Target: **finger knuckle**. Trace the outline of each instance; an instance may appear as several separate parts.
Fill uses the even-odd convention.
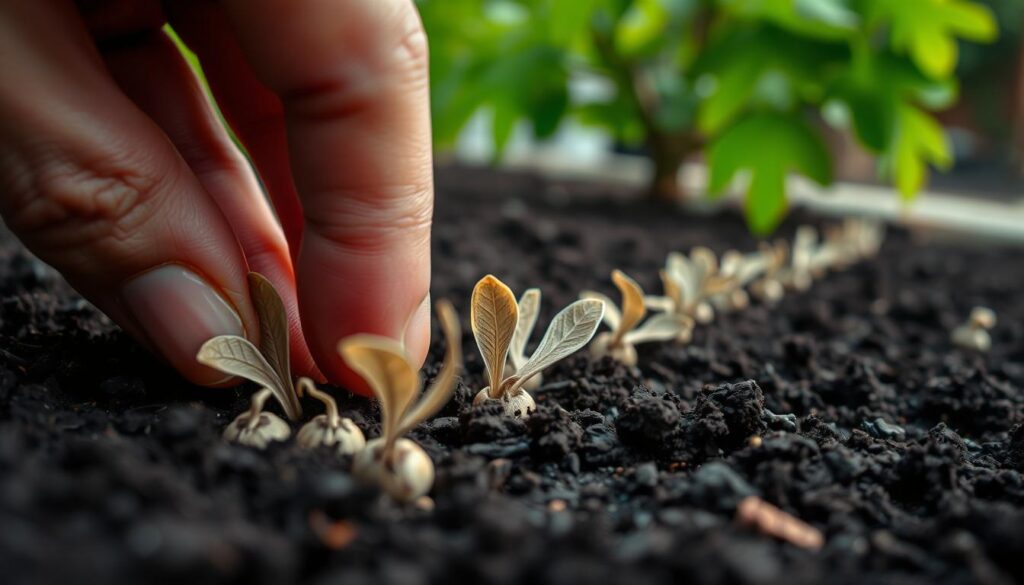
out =
[[[159,178],[132,170],[131,166],[105,161],[94,164],[85,164],[61,158],[53,158],[36,166],[17,194],[17,202],[8,220],[12,228],[28,239],[35,240],[47,247],[68,248],[129,240],[138,234],[139,228],[154,215],[157,205]]]
[[[432,221],[432,186],[428,183],[403,185],[375,191],[370,194],[345,189],[324,195],[325,204],[314,214],[306,213],[308,231],[351,253],[370,255],[377,255],[389,252],[396,246],[417,246],[429,244]]]

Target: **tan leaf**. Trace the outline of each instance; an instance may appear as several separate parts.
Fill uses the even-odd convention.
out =
[[[603,294],[593,291],[582,291],[579,296],[580,300],[589,299],[601,301],[605,306],[603,321],[608,328],[613,331],[618,329],[622,320],[622,315],[615,303],[610,298]]]
[[[695,272],[697,282],[702,282],[710,276],[718,272],[718,259],[714,252],[709,248],[702,246],[695,246],[690,253],[690,260]]]
[[[643,302],[644,295],[642,289],[635,281],[620,270],[613,270],[612,275],[613,282],[619,290],[622,297],[622,319],[614,335],[617,343],[627,333],[635,328],[647,313]]]
[[[511,340],[518,322],[518,308],[513,294],[507,286],[492,275],[487,275],[478,282],[474,288],[471,300],[471,327],[488,374],[491,389],[495,393],[500,386]]]
[[[264,358],[277,374],[288,394],[292,407],[301,415],[301,407],[295,392],[291,374],[289,356],[289,334],[288,317],[282,299],[271,282],[261,274],[250,271],[248,278],[252,300],[259,319],[260,331],[260,350]]]
[[[516,375],[515,380],[508,389],[507,393],[513,393],[526,381],[552,364],[566,357],[586,345],[594,335],[603,317],[605,306],[603,302],[593,299],[575,301],[556,315],[537,348],[530,359]]]
[[[525,351],[538,317],[541,294],[540,289],[532,288],[524,292],[518,303],[518,314],[517,325],[510,343],[509,358],[514,368],[518,371],[526,361]]]
[[[632,345],[641,343],[673,340],[694,327],[693,319],[684,315],[662,313],[651,317],[638,328],[627,333],[624,338],[625,342]]]
[[[446,351],[442,368],[431,385],[426,390],[417,404],[409,410],[402,420],[398,434],[402,435],[440,410],[449,400],[456,387],[457,377],[462,366],[461,331],[458,315],[449,301],[442,299],[436,303],[436,310],[446,345]]]
[[[215,337],[205,342],[197,353],[196,359],[200,363],[224,373],[246,379],[270,391],[281,405],[287,416],[294,421],[302,414],[293,399],[276,373],[257,348],[249,341],[241,337],[228,335]]]
[[[680,286],[676,280],[672,278],[667,270],[660,270],[659,275],[664,290],[665,296],[678,306],[681,306],[685,304]]]
[[[416,367],[412,365],[402,345],[391,338],[367,334],[356,334],[341,340],[338,345],[338,351],[350,368],[361,376],[368,384],[381,402],[383,429],[382,435],[389,450],[399,436],[401,422],[420,388],[420,382]]]

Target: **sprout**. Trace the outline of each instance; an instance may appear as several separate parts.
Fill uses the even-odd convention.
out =
[[[265,402],[273,394],[270,389],[265,388],[252,395],[250,409],[237,417],[224,430],[223,437],[227,440],[262,449],[266,447],[270,442],[287,440],[291,433],[291,429],[285,421],[272,413],[262,411]]]
[[[512,374],[506,377],[504,369],[515,330],[519,323],[518,306],[511,290],[493,275],[487,275],[474,286],[471,303],[471,323],[473,332],[487,371],[489,385],[480,391],[474,399],[474,405],[490,400],[500,400],[507,415],[519,417],[526,416],[535,409],[534,400],[522,386],[549,366],[573,353],[588,343],[595,333],[604,313],[604,303],[592,299],[576,301],[555,316],[537,348],[528,360]]]
[[[652,296],[644,298],[647,307],[658,311],[691,317],[698,323],[705,324],[710,323],[714,317],[714,309],[708,299],[735,289],[737,285],[734,275],[720,273],[717,258],[712,250],[704,247],[696,247],[692,249],[689,257],[677,252],[670,253],[666,261],[666,267],[660,273],[665,295],[660,297]],[[679,342],[689,342],[685,337],[680,337]]]
[[[529,358],[525,354],[527,344],[537,320],[541,296],[540,289],[532,288],[524,292],[517,305],[518,313],[517,324],[510,343],[506,367],[509,374],[513,374],[522,369]],[[524,391],[534,390],[540,386],[543,374],[539,373],[523,384]]]
[[[764,263],[762,275],[749,286],[750,292],[757,298],[763,302],[771,304],[780,301],[784,295],[785,290],[783,270],[789,257],[789,244],[784,240],[780,239],[771,244],[762,243],[757,253]]]
[[[989,332],[996,325],[996,316],[994,311],[985,307],[974,307],[967,322],[954,329],[951,335],[951,340],[954,345],[966,350],[986,352],[991,348],[992,341]]]
[[[338,351],[349,366],[365,380],[380,401],[382,416],[382,435],[368,442],[356,455],[353,462],[353,474],[362,481],[376,484],[396,500],[404,502],[413,501],[429,492],[434,480],[434,467],[427,453],[413,441],[403,437],[410,430],[440,410],[449,400],[456,384],[456,377],[461,365],[461,331],[455,309],[446,301],[439,301],[436,307],[447,349],[441,370],[429,388],[420,395],[422,384],[415,365],[401,344],[393,339],[369,334],[359,334],[348,337],[339,342]]]
[[[752,254],[745,255],[735,250],[731,250],[723,254],[719,274],[728,281],[730,288],[711,297],[711,302],[716,309],[723,312],[742,310],[749,306],[750,298],[745,288],[768,268],[768,260],[760,252]]]
[[[814,227],[805,225],[798,227],[794,238],[790,260],[790,265],[782,271],[783,276],[782,281],[787,288],[802,291],[808,290],[813,282],[816,265],[815,259],[818,248],[818,232]]]
[[[248,278],[254,304],[260,322],[260,345],[259,349],[246,339],[238,336],[226,335],[212,338],[202,345],[196,357],[197,362],[227,374],[241,377],[271,391],[281,405],[289,419],[296,420],[301,416],[301,408],[293,384],[290,371],[287,315],[282,300],[270,282],[258,273],[250,272]]]
[[[579,296],[584,299],[595,299],[603,302],[605,307],[603,322],[613,331],[602,333],[596,337],[590,348],[591,355],[596,359],[607,355],[629,366],[634,366],[637,362],[636,344],[657,341],[665,341],[690,336],[694,325],[693,319],[688,316],[671,313],[664,313],[653,316],[641,325],[646,313],[643,290],[636,282],[620,270],[614,270],[611,278],[619,290],[622,298],[622,311],[607,297],[594,291],[585,291]]]
[[[323,403],[326,408],[326,413],[318,415],[303,426],[297,434],[296,439],[299,445],[306,448],[315,448],[321,446],[335,446],[338,453],[344,455],[356,453],[364,447],[366,443],[363,433],[350,419],[341,417],[335,400],[328,394],[317,389],[312,380],[305,377],[300,377],[296,385],[297,393],[300,397],[304,394],[308,394]]]

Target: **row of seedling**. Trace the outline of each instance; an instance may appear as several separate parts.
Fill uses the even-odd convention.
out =
[[[609,356],[631,366],[637,364],[636,344],[654,342],[689,343],[695,326],[710,323],[717,312],[740,310],[750,304],[750,294],[767,304],[779,301],[787,290],[805,290],[829,269],[840,268],[877,253],[883,235],[880,226],[860,220],[849,220],[827,231],[821,242],[814,227],[800,227],[792,244],[782,241],[764,245],[751,255],[729,250],[720,259],[708,248],[696,247],[688,255],[672,252],[660,274],[664,290],[661,296],[647,296],[633,279],[616,269],[611,276],[622,297],[621,308],[600,293],[587,292],[555,316],[533,352],[526,352],[539,312],[541,297],[539,289],[528,289],[519,299],[498,279],[488,274],[477,283],[472,294],[470,324],[486,370],[486,383],[473,402],[499,401],[509,416],[526,417],[536,408],[529,391],[538,387],[544,370],[590,343],[603,320],[610,330],[594,338],[590,351],[593,357]],[[428,493],[435,473],[429,455],[404,435],[443,408],[453,393],[462,361],[460,321],[453,307],[443,300],[436,307],[446,345],[445,362],[431,385],[422,393],[420,374],[401,344],[389,338],[363,333],[339,341],[338,351],[351,369],[363,377],[381,403],[382,435],[368,442],[356,424],[341,415],[333,398],[304,377],[294,381],[289,367],[287,318],[281,298],[264,276],[249,274],[251,292],[260,322],[260,348],[238,336],[220,336],[207,341],[196,356],[200,363],[256,383],[261,389],[252,396],[250,409],[238,416],[223,432],[226,439],[260,448],[291,437],[291,425],[262,407],[273,396],[292,422],[302,417],[300,397],[307,394],[324,404],[325,412],[313,418],[298,430],[296,442],[302,448],[330,447],[353,457],[354,476],[377,485],[398,500],[411,501]]]

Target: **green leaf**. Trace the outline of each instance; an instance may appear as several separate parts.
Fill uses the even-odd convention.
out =
[[[622,57],[633,57],[653,53],[663,38],[663,34],[669,22],[669,12],[660,0],[635,0],[622,17],[616,27],[614,42],[616,50]]]
[[[866,148],[879,154],[889,150],[897,124],[900,108],[909,103],[926,104],[930,107],[940,107],[948,102],[955,93],[955,83],[944,80],[936,80],[926,77],[904,58],[885,53],[867,56],[859,67],[851,69],[836,81],[830,89],[830,95],[839,99],[848,107],[856,136]]]
[[[699,78],[711,80],[713,89],[700,106],[698,117],[698,127],[704,134],[713,135],[726,126],[745,109],[756,104],[777,106],[781,103],[788,103],[800,100],[816,101],[823,92],[822,82],[829,65],[849,56],[844,45],[802,38],[773,27],[744,25],[733,28],[714,38],[695,64],[694,72]]]
[[[956,65],[958,53],[957,38],[979,42],[990,42],[997,37],[997,26],[991,11],[984,5],[968,0],[867,0],[866,13],[872,23],[887,23],[891,28],[890,41],[893,49],[908,54],[922,71],[935,78],[950,76]]]
[[[798,116],[774,113],[755,113],[740,120],[724,131],[708,150],[707,155],[710,169],[709,190],[713,196],[721,193],[741,171],[749,172],[745,211],[748,224],[752,231],[758,234],[766,234],[776,227],[784,215],[786,208],[785,182],[788,171],[797,171],[824,186],[832,180],[831,165],[825,145],[815,131]]]
[[[574,39],[586,31],[595,7],[595,0],[545,0],[548,12],[547,22],[548,26],[548,37],[553,44],[561,46],[569,46]]]
[[[886,161],[890,168],[897,188],[904,200],[912,200],[923,187],[927,178],[929,163],[943,170],[948,169],[953,161],[949,144],[941,126],[936,120],[924,112],[911,105],[903,105],[898,111],[893,143]]]

